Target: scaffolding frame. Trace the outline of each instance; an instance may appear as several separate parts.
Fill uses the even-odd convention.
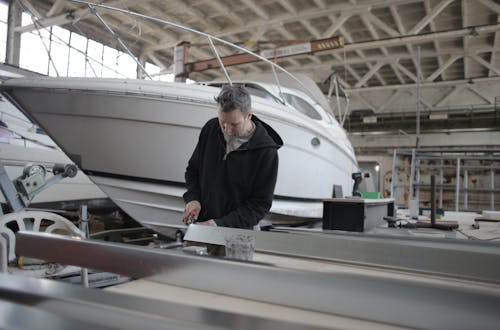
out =
[[[444,208],[444,195],[446,191],[454,191],[454,208],[448,210],[461,211],[474,211],[470,208],[471,196],[488,193],[490,197],[477,205],[485,205],[492,210],[496,210],[495,195],[500,193],[500,189],[496,189],[495,179],[500,180],[500,157],[500,149],[421,149],[401,150],[393,149],[393,161],[391,191],[391,198],[395,198],[395,205],[398,205],[398,194],[402,188],[403,195],[408,187],[408,201],[415,198],[420,206],[420,191],[430,189],[430,183],[422,183],[421,178],[423,170],[422,161],[426,162],[425,169],[428,174],[433,173],[437,174],[438,202],[438,208]],[[489,185],[479,188],[469,187],[470,173],[483,173],[488,172],[481,178],[489,181]],[[445,170],[455,169],[455,184],[445,184]],[[407,175],[406,169],[410,171],[408,184],[399,184],[400,169]],[[410,158],[410,166],[400,164],[401,158]],[[488,165],[477,165],[482,162]]]

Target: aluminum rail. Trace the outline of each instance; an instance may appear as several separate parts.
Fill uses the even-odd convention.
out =
[[[192,28],[166,20],[151,16],[146,15],[133,11],[99,3],[81,0],[67,0],[71,2],[89,6],[89,7],[100,8],[117,12],[128,15],[132,17],[137,17],[157,23],[163,24],[178,29],[193,33],[204,37],[208,39],[211,44],[214,40],[235,49],[251,55],[270,65],[273,69],[277,69],[290,77],[303,87],[307,91],[312,95],[314,95],[304,83],[284,68],[268,59],[245,48],[210,34],[202,32]],[[276,82],[279,86],[279,81]]]
[[[288,322],[213,310],[209,308],[203,308],[99,290],[87,289],[75,285],[48,280],[0,274],[0,329],[70,329],[79,330],[118,329],[131,330],[142,329],[146,330],[167,329],[253,329],[260,330],[275,329],[320,329],[316,327]]]
[[[240,229],[191,225],[184,236],[184,240],[214,244],[225,245],[225,236],[238,234],[253,235],[255,239],[255,250],[263,252],[291,256],[326,260],[358,265],[436,275],[462,279],[500,284],[500,243],[465,240],[439,239],[381,235],[331,232],[276,232],[252,231]]]
[[[88,240],[84,241],[58,235],[18,232],[16,254],[117,273],[134,277],[147,277],[153,281],[198,290],[336,315],[374,322],[408,327],[432,329],[448,329],[495,328],[500,324],[498,309],[500,305],[500,288],[496,286],[484,286],[450,281],[435,281],[428,283],[422,280],[400,278],[391,280],[385,277],[342,273],[322,273],[278,268],[267,265],[183,254],[178,252]]]

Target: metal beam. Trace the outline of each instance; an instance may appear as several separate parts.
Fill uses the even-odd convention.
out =
[[[443,81],[437,82],[425,82],[421,84],[421,88],[434,88],[448,86],[453,86],[466,85],[472,83],[477,84],[486,83],[484,84],[496,83],[500,83],[500,77],[496,76],[495,77],[477,78],[454,80]],[[415,89],[417,84],[403,84],[401,85],[375,86],[371,87],[355,88],[350,89],[345,91],[349,93],[356,92],[369,92],[386,90],[407,89]]]
[[[402,72],[411,79],[415,82],[417,82],[417,78],[412,72],[408,70],[398,62],[397,61],[394,65]]]
[[[321,37],[323,38],[327,38],[333,36],[338,29],[353,15],[350,14],[342,14],[332,20],[335,22],[323,33]]]
[[[315,40],[310,43],[311,48],[311,52],[314,53],[327,50],[333,47],[342,47],[343,39],[339,37],[332,38],[321,40]],[[225,66],[229,66],[249,63],[262,61],[253,55],[246,53],[242,53],[240,54],[226,56],[221,58]],[[210,69],[218,68],[219,64],[216,59],[212,58],[207,60],[199,61],[186,64],[186,72],[198,72]],[[278,56],[278,58],[283,58],[291,55],[284,55],[282,56]],[[286,34],[289,32],[283,29],[282,33]]]
[[[500,34],[499,32],[495,32],[494,36],[493,45],[493,50],[491,54],[490,64],[493,66],[498,56],[497,54],[500,52]],[[492,76],[493,74],[493,70],[491,70],[488,72],[488,76]],[[500,23],[500,15],[498,16],[497,17],[497,23]]]
[[[424,274],[454,280],[473,281],[500,285],[500,266],[495,262],[500,256],[500,243],[462,240],[425,239],[408,236],[378,235],[357,235],[350,233],[340,233],[333,231],[321,232],[293,230],[276,232],[264,232],[222,227],[209,227],[197,225],[189,228],[185,236],[185,240],[205,244],[225,245],[225,237],[235,235],[249,235],[255,237],[255,250],[263,253],[333,262],[374,271],[393,270],[409,275]],[[223,282],[230,279],[227,274],[246,272],[259,274],[256,269],[267,266],[248,263],[235,263],[229,260],[190,256],[174,251],[156,249],[92,240],[71,239],[67,236],[24,231],[16,234],[16,254],[69,264],[74,264],[85,267],[114,272],[137,278],[159,275],[158,278],[172,277],[172,281],[194,282],[191,286],[204,285],[202,281],[197,280],[201,273],[193,270],[198,266],[226,270],[226,276],[211,280]],[[237,285],[224,285],[219,289],[227,292],[243,290],[256,291],[252,287]],[[141,260],[141,268],[133,263],[126,260]],[[285,274],[287,270],[276,269],[276,274]],[[308,272],[312,283],[316,273]],[[186,279],[182,273],[191,274]],[[323,306],[328,311],[332,306]],[[41,249],[43,243],[47,243],[46,247]],[[211,287],[215,282],[205,284]],[[63,249],[64,246],[76,249]],[[117,258],[109,259],[112,254]]]
[[[346,51],[351,51],[384,47],[399,46],[409,44],[421,44],[427,42],[431,42],[438,39],[447,39],[460,38],[472,34],[470,33],[486,34],[492,33],[500,30],[500,23],[496,23],[494,24],[464,28],[456,30],[432,33],[421,35],[412,35],[381,40],[363,42],[352,44],[346,44],[345,47]]]
[[[222,307],[223,303],[233,304],[237,299],[225,296],[216,296],[218,304],[207,306],[215,297],[212,293],[203,306],[203,301],[208,294],[201,292],[194,293],[200,300],[191,305],[168,298],[164,299],[158,298],[159,292],[155,292],[154,297],[141,295],[128,290],[139,283],[128,283],[113,290],[96,290],[54,280],[15,275],[3,274],[0,277],[0,302],[1,310],[10,316],[0,318],[0,329],[50,329],[95,330],[115,329],[130,330],[142,329],[147,330],[186,330],[190,329],[227,330],[236,328],[245,330],[314,329],[326,329],[313,319],[324,314],[307,313],[294,309],[276,306],[281,313],[298,312],[312,319],[290,320],[284,316],[276,317],[272,313],[275,309],[256,315],[241,307],[231,308]],[[148,281],[141,281],[141,284],[164,292],[165,294],[183,292],[193,294],[189,289],[175,288]],[[347,323],[354,328],[378,326],[368,322],[353,320]],[[344,318],[332,316],[326,318],[326,323],[346,322]],[[246,302],[243,306],[260,306],[254,302]],[[9,317],[15,315],[23,317]]]
[[[432,0],[425,0],[424,3],[426,14],[429,14],[432,10],[430,2]],[[435,49],[439,54],[440,50],[440,46],[438,41],[434,40],[433,43]],[[431,31],[431,32],[435,32],[436,28],[434,20],[432,20],[429,24]],[[439,67],[443,67],[443,61],[441,56],[437,56],[438,63]],[[443,71],[441,77],[442,75],[442,80],[446,80],[445,76],[445,72]]]
[[[428,102],[421,96],[420,95],[419,102],[422,104],[428,109],[432,109],[433,107],[433,105]]]
[[[397,28],[398,26],[399,34],[402,35],[407,35],[406,30],[402,22],[401,18],[395,5],[391,5],[389,8],[393,18],[395,21]]]
[[[243,4],[249,8],[255,13],[263,19],[266,20],[270,19],[269,18],[269,16],[267,12],[266,12],[253,1],[249,0],[241,0]]]
[[[397,31],[396,31],[390,27],[385,23],[382,21],[377,17],[370,12],[364,14],[369,21],[370,21],[379,28],[392,37],[396,37],[401,35],[402,34]]]
[[[437,103],[433,106],[438,107],[446,101],[452,96],[464,88],[464,85],[455,85],[457,86],[453,86],[452,90],[437,102]]]
[[[452,64],[457,60],[460,58],[462,58],[462,56],[458,55],[454,55],[456,56],[452,56],[442,65],[428,77],[424,80],[427,82],[433,81],[441,74]]]
[[[84,9],[80,9],[75,11],[70,14],[68,12],[55,17],[53,17],[42,19],[37,22],[38,26],[43,27],[49,27],[55,25],[63,25],[68,24],[79,18],[84,16],[90,13],[89,8],[85,7]],[[30,32],[39,28],[34,24],[29,24],[24,26],[19,26],[16,30],[16,32],[24,33],[25,32]],[[111,6],[118,6],[127,5],[131,3],[135,3],[135,0],[115,0],[105,4]],[[150,0],[143,0],[146,1],[152,1]]]
[[[64,7],[64,6],[67,1],[65,0],[56,0],[53,4],[49,11],[48,11],[46,15],[47,17],[51,17],[57,14],[59,14]]]
[[[164,70],[168,68],[167,67],[164,62],[160,61],[154,54],[148,54],[147,57],[155,64],[159,67],[160,67],[160,70]]]
[[[469,0],[463,0],[461,1],[462,13],[462,27],[467,27],[469,24],[468,19],[469,11],[468,4]],[[468,57],[464,57],[463,62],[463,72],[464,70],[463,78],[465,79],[469,78],[470,64],[470,58]],[[469,49],[469,42],[470,34],[462,36],[462,39],[464,51],[467,52]]]
[[[360,4],[353,5],[349,3],[336,3],[333,5],[323,8],[301,11],[300,19],[306,19],[306,20],[324,16],[348,14],[354,15],[365,12],[370,11],[374,9],[405,4],[418,3],[423,1],[421,0],[367,0]],[[256,28],[260,26],[264,26],[271,27],[282,24],[292,22],[297,20],[297,17],[285,14],[283,15],[279,15],[266,21],[256,21],[240,28],[232,29],[228,29],[217,34],[218,37],[221,37],[248,31]]]
[[[493,66],[489,63],[483,59],[476,55],[470,55],[466,57],[469,57],[481,65],[496,73],[498,75],[500,75],[500,68],[497,68]]]
[[[278,1],[282,7],[283,6],[289,13],[293,14],[297,14],[297,11],[293,5],[287,0],[278,0]]]
[[[498,15],[500,15],[500,6],[498,3],[494,2],[491,0],[478,0],[478,2],[495,12]]]
[[[423,28],[427,25],[438,15],[442,12],[442,10],[446,8],[450,3],[454,1],[455,0],[442,0],[438,5],[434,7],[430,13],[429,13],[407,33],[410,35],[418,34]]]
[[[251,41],[257,41],[264,35],[267,30],[265,27],[260,27],[262,28],[259,28],[252,34]]]
[[[336,77],[337,81],[341,84],[344,89],[350,88],[351,86],[338,75]]]
[[[406,29],[403,24],[400,16],[397,10],[397,7],[393,5],[394,6],[390,6],[390,8],[391,14],[395,21],[399,31],[401,35],[407,35]],[[414,67],[417,67],[416,58],[415,54],[414,54],[412,46],[410,44],[406,44],[404,45],[411,57]],[[396,68],[392,66],[393,70]]]
[[[398,69],[394,63],[391,63],[390,66],[394,73],[398,79],[400,83],[400,84],[404,84],[405,82],[404,78],[403,78]]]
[[[396,99],[399,95],[401,91],[402,90],[395,90],[391,96],[381,105],[377,108],[376,113],[382,112],[383,108],[384,109]]]
[[[300,68],[302,68],[325,70],[333,66],[344,66],[356,64],[362,64],[380,61],[392,66],[397,69],[394,64],[402,60],[412,60],[413,58],[411,54],[396,54],[382,57],[378,55],[365,56],[364,58],[354,56],[345,58],[345,61],[338,51],[325,51],[326,54],[331,54],[335,59],[318,65],[312,64],[301,65]],[[421,53],[421,59],[428,58],[434,59],[437,56],[447,57],[456,56],[463,56],[463,50],[460,48],[444,50],[438,53],[431,51],[426,51]],[[475,50],[478,54],[487,53],[491,53],[493,48],[490,46],[483,48],[476,48]]]
[[[362,20],[369,30],[371,34],[373,39],[377,40],[380,39],[378,33],[373,26],[367,15],[364,14],[360,16]],[[376,76],[379,81],[380,81],[383,86],[387,85],[387,84],[380,74],[376,71]],[[384,55],[384,56],[388,56],[389,54],[386,48],[382,46],[381,50]],[[367,64],[370,70],[372,68],[370,63],[368,61]]]
[[[43,18],[43,17],[35,8],[31,3],[30,1],[26,0],[16,0],[18,1],[32,14],[37,18]]]
[[[362,78],[359,75],[349,64],[345,63],[343,64],[343,68],[349,72],[356,80],[357,81],[358,81]],[[326,64],[323,66],[331,68],[331,64],[326,65]],[[340,55],[338,54],[334,54],[335,57],[340,57]],[[342,59],[337,59],[340,61],[342,61]],[[305,69],[307,68],[302,67]]]
[[[429,248],[415,240],[402,251],[393,247],[394,240],[387,236],[379,241],[379,249],[362,251],[362,255],[372,252],[380,255],[380,259],[389,260],[383,251],[418,264],[423,261],[439,268],[450,267],[445,274],[452,272],[453,276],[432,279],[430,283],[427,277],[400,274],[396,277],[387,272],[388,277],[356,273],[300,271],[260,264],[186,255],[165,250],[155,250],[150,248],[88,240],[78,240],[56,235],[45,235],[23,232],[16,237],[18,255],[30,256],[52,261],[110,271],[138,278],[148,276],[150,281],[225,295],[369,321],[406,327],[434,329],[443,328],[455,328],[459,325],[465,328],[492,328],[500,322],[500,315],[496,307],[500,304],[500,289],[492,285],[487,287],[471,281],[457,281],[455,275],[459,275],[462,268],[468,274],[482,273],[480,279],[493,277],[494,284],[500,277],[496,261],[500,250],[497,245],[471,242],[445,244],[426,240]],[[294,239],[305,239],[310,246],[319,247],[313,236],[284,234],[289,236],[288,245],[297,245]],[[339,241],[339,251],[353,255],[351,239]],[[430,300],[434,306],[445,306],[454,313],[443,313],[440,308],[429,308]],[[332,250],[333,244],[322,246],[327,251]],[[259,236],[270,236],[263,232]],[[308,248],[300,243],[301,248]],[[351,248],[345,249],[346,243]],[[200,281],[200,274],[205,276]]]
[[[470,84],[469,84],[465,86],[465,87],[473,92],[488,103],[493,105],[494,103],[494,99],[493,97],[489,98],[482,92],[480,91],[472,85]]]
[[[403,45],[409,47],[413,44],[420,43],[431,42],[435,40],[446,39],[459,38],[466,35],[470,35],[472,31],[482,34],[492,33],[500,30],[500,24],[493,24],[474,27],[469,27],[457,30],[432,33],[421,35],[415,35],[399,37],[389,39],[379,40],[357,43],[353,43],[351,38],[351,42],[344,31],[346,31],[343,27],[339,27],[341,34],[345,36],[348,43],[345,45],[346,51],[353,51],[367,49],[374,49],[384,47],[398,46]],[[145,49],[146,53],[155,49],[166,49],[174,46],[178,42],[174,42],[167,40],[162,40],[155,46]],[[254,27],[249,26],[245,31],[261,28],[267,26],[263,21],[262,24]],[[218,36],[224,35],[223,33],[219,33]],[[321,16],[325,16],[324,12]]]
[[[325,9],[326,7],[326,6],[323,1],[324,0],[313,0],[317,7],[322,8],[320,9]]]
[[[339,29],[341,33],[345,38],[348,42],[352,43],[353,41],[353,39],[348,31],[342,26]],[[377,72],[375,75],[378,78],[382,85],[386,85],[385,81],[382,78]],[[364,58],[366,57],[362,51],[360,50],[359,50],[354,51],[357,53],[360,58]],[[367,61],[362,62],[367,66],[369,70],[372,68],[372,65]]]
[[[355,91],[353,92],[356,93],[356,97],[364,104],[370,109],[376,112],[376,107],[374,106],[369,102],[361,95],[360,91]],[[350,93],[354,91],[351,88],[348,93],[350,94]]]
[[[315,9],[301,11],[300,16],[300,20],[307,20],[326,16],[347,14],[354,15],[360,13],[367,12],[373,9],[380,8],[384,8],[388,6],[413,3],[421,2],[422,0],[369,0],[355,6],[345,3],[337,4],[323,8],[313,8]],[[269,29],[274,27],[281,26],[286,23],[294,22],[298,19],[295,15],[284,14],[266,19],[258,19],[248,23],[240,27],[232,27],[219,31],[210,29],[204,32],[210,33],[218,37],[225,37],[245,32],[256,30],[260,28],[265,28]],[[146,53],[162,48],[173,48],[177,42],[166,39],[162,39],[157,45],[144,49],[145,54]]]

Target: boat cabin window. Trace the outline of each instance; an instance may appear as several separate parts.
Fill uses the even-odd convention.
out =
[[[322,119],[321,115],[315,110],[313,106],[308,103],[308,102],[297,96],[291,94],[283,93],[283,96],[286,102],[287,103],[292,106],[297,110],[302,113],[313,119],[320,120]]]

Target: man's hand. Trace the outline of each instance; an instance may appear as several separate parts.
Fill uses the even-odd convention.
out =
[[[198,217],[199,213],[201,209],[201,205],[199,201],[195,200],[188,202],[185,206],[185,208],[183,213],[182,220],[186,225],[190,214],[194,214],[195,221]]]
[[[216,222],[212,219],[210,219],[210,220],[202,222],[201,222],[195,223],[199,225],[213,226],[217,226]]]

